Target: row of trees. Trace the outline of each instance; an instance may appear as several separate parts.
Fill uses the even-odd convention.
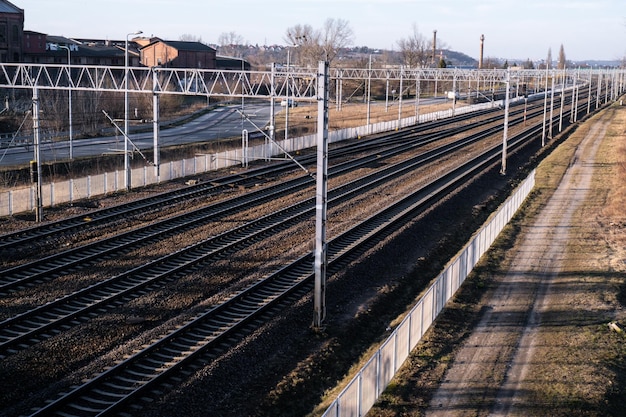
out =
[[[354,34],[347,20],[328,18],[321,29],[315,29],[309,25],[296,25],[286,30],[285,41],[296,53],[294,57],[300,65],[312,65],[321,60],[325,60],[331,62],[336,58],[340,50],[349,46],[353,41]]]
[[[336,59],[341,51],[351,46],[354,38],[354,33],[348,21],[341,19],[328,18],[322,27],[317,29],[309,25],[296,25],[286,29],[284,40],[290,56],[290,63],[305,66],[314,66],[319,60],[327,60],[331,62]],[[399,58],[401,64],[411,67],[445,67],[446,63],[442,56],[437,56],[437,52],[450,47],[438,40],[435,51],[434,38],[425,36],[419,32],[417,25],[413,24],[411,34],[397,41],[398,50],[395,56]],[[276,56],[269,53],[264,56],[258,56],[250,57],[246,46],[246,42],[241,36],[234,32],[222,33],[218,38],[218,51],[221,55],[238,56],[251,60],[253,64],[264,64],[268,62],[276,62]],[[536,64],[530,59],[520,63],[511,63],[495,58],[486,57],[483,64],[483,68],[505,68],[511,66],[521,66],[526,69],[535,69]],[[563,45],[561,45],[556,65],[557,70],[568,67]],[[539,64],[539,68],[552,67],[553,63],[550,49],[545,63]],[[180,40],[198,40],[188,35],[184,35]]]
[[[570,66],[570,63],[567,61],[563,45],[561,44],[558,58],[555,67],[553,61],[551,48],[549,48],[545,63],[538,64],[538,68],[536,68],[535,63],[529,59],[519,64],[514,62],[512,66],[520,66],[525,69],[545,69],[545,68],[564,69]],[[507,68],[511,65],[507,60],[502,63],[498,60],[489,58],[484,61],[484,68]]]
[[[558,57],[556,70],[557,69],[565,69],[568,65],[564,49],[564,46],[561,44]],[[548,54],[546,60],[546,64],[549,69],[552,64],[552,54],[551,47],[548,51]]]
[[[298,64],[310,65],[322,59],[332,62],[337,56],[339,51],[349,46],[353,40],[353,32],[347,20],[329,18],[321,29],[315,29],[309,25],[298,25],[288,28],[286,32],[285,41],[297,51]],[[412,35],[397,41],[400,56],[403,64],[412,67],[426,67],[435,64],[441,66],[440,60],[433,55],[433,41],[426,38],[419,32],[416,23],[412,28]],[[446,47],[440,43],[439,48]]]
[[[327,60],[331,62],[336,59],[341,51],[351,46],[354,39],[354,33],[347,20],[328,18],[320,29],[307,24],[303,25],[300,24],[287,28],[284,39],[286,46],[290,52],[291,63],[300,65],[309,66],[315,65],[319,60]],[[433,41],[425,38],[418,30],[417,25],[412,26],[412,35],[397,41],[402,64],[413,67],[419,66],[424,67],[433,65],[441,66],[440,58],[433,56]],[[232,31],[223,33],[217,39],[218,54],[228,56],[240,56],[246,58],[246,41],[238,34]],[[189,34],[181,35],[180,40],[202,42],[201,38]],[[441,43],[438,49],[445,48],[445,44]]]

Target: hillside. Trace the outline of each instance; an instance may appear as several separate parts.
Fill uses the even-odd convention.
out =
[[[287,62],[288,48],[282,45],[276,45],[262,46],[258,45],[234,45],[227,48],[221,48],[217,45],[211,45],[218,49],[218,54],[225,55],[242,57],[256,67],[266,67],[272,63],[282,63]],[[341,50],[334,63],[341,66],[364,67],[368,64],[371,56],[374,66],[383,64],[388,65],[399,65],[403,64],[403,60],[399,51],[375,49],[364,46],[347,48]],[[448,67],[477,67],[478,64],[477,60],[463,53],[447,49],[437,50],[443,57]]]

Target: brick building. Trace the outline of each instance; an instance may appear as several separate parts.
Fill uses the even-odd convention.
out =
[[[7,0],[0,0],[0,62],[48,64],[66,64],[69,57],[73,65],[87,65],[122,66],[125,61],[125,40],[77,39],[66,38],[24,29],[24,11]],[[160,66],[172,68],[227,69],[251,68],[249,63],[236,58],[216,57],[216,49],[200,42],[178,41],[168,41],[153,37],[137,37],[128,41],[129,66]]]
[[[45,54],[46,50],[47,40],[47,35],[43,33],[27,30],[23,30],[23,38],[22,53],[25,55],[30,55]]]
[[[141,64],[149,67],[156,66],[161,66],[173,68],[189,68],[212,69],[216,69],[216,50],[200,42],[176,41],[167,41],[156,38],[152,42],[140,49],[141,57]]]
[[[23,31],[24,19],[24,10],[19,8],[8,1],[4,0],[0,0],[0,62],[21,62],[22,58]]]

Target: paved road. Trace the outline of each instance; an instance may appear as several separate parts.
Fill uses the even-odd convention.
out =
[[[226,107],[220,107],[180,126],[162,129],[160,133],[160,147],[186,143],[208,141],[228,137],[240,137],[243,129],[251,133],[257,130],[255,125],[263,129],[270,121],[271,111],[269,103],[244,103],[243,111],[253,123],[245,120],[238,111],[242,109],[242,105],[237,105]],[[124,136],[120,133],[112,136],[84,139],[73,140],[73,153],[75,158],[100,155],[110,153],[124,153]],[[17,146],[0,150],[0,166],[27,165],[34,157],[33,146]],[[41,156],[42,162],[48,162],[69,159],[69,141],[41,143]],[[137,148],[147,151],[153,149],[153,132],[133,133],[133,129],[147,130],[151,128],[150,123],[142,126],[131,126],[130,138]],[[437,104],[447,100],[443,97],[427,99],[421,99],[421,105]],[[275,107],[275,114],[285,109],[277,103]],[[371,103],[375,106],[383,106],[384,102],[380,101]]]
[[[160,147],[192,142],[208,141],[228,137],[240,137],[243,129],[253,132],[257,129],[249,121],[245,120],[237,110],[241,110],[242,106],[220,107],[180,126],[162,129],[160,133]],[[124,147],[124,140],[123,135],[119,134],[113,136],[73,140],[73,147],[74,157],[94,156],[109,153],[123,153]],[[19,146],[0,150],[0,166],[9,166],[26,164],[34,159],[33,146]],[[42,143],[41,150],[42,163],[69,158],[69,141],[51,143]],[[256,126],[263,127],[270,121],[270,108],[269,103],[259,104],[244,104],[243,111]],[[131,140],[140,150],[153,149],[153,131],[133,134],[131,129]],[[280,106],[276,106],[275,112],[283,111]],[[150,125],[146,124],[142,129],[150,129]]]

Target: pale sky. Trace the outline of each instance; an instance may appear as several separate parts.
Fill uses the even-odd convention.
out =
[[[205,43],[216,43],[220,34],[234,32],[250,44],[285,44],[286,29],[299,24],[321,29],[325,20],[331,18],[347,20],[355,35],[353,45],[385,49],[397,49],[397,40],[411,36],[414,23],[422,35],[431,40],[436,29],[438,42],[444,42],[448,47],[478,59],[481,33],[485,36],[485,57],[540,60],[545,58],[550,47],[555,60],[562,44],[568,60],[615,60],[626,56],[626,2],[622,0],[289,0],[9,0],[25,11],[25,29],[56,35],[79,38],[125,39],[127,34],[139,30],[166,40],[179,40],[184,33],[198,37]]]

